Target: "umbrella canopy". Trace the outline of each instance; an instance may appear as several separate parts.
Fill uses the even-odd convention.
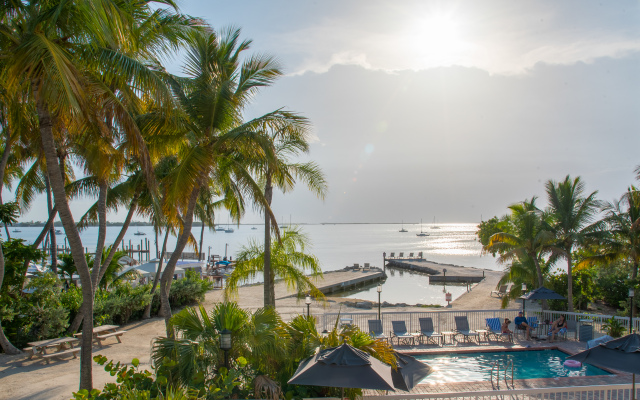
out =
[[[346,388],[353,388],[387,390],[394,390],[392,375],[390,366],[372,357],[368,354],[345,343],[340,346],[323,350],[301,362],[297,370],[288,383],[292,384]]]
[[[521,299],[528,300],[565,300],[567,299],[554,291],[543,286],[539,288],[531,291],[520,297]]]
[[[612,340],[567,358],[569,359],[591,364],[607,368],[615,369],[630,373],[640,374],[640,334],[631,334],[618,339]]]
[[[401,390],[409,391],[419,383],[423,379],[431,373],[432,369],[429,365],[418,360],[411,356],[398,353],[396,353],[397,363],[397,370],[392,370],[392,375],[394,387]]]

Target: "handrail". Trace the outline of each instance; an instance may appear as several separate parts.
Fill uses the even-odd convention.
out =
[[[508,359],[506,363],[505,364],[504,377],[505,383],[508,388],[508,380],[507,382],[508,374],[508,370],[510,366],[511,368],[511,385],[513,389],[514,383],[514,364],[512,359]]]
[[[499,378],[500,366],[500,360],[498,360],[492,363],[492,367],[490,373],[490,379],[492,386],[493,387],[494,387],[494,383],[493,379],[494,369],[496,372],[496,385],[495,387],[499,388],[499,384],[500,380]]]

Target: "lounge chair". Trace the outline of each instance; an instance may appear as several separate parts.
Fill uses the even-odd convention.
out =
[[[410,252],[408,257],[412,259],[413,259],[414,255],[414,253],[412,252]]]
[[[389,259],[391,259],[395,258],[395,253],[393,252],[391,252],[389,256]]]
[[[387,341],[388,340],[388,336],[383,333],[382,323],[381,320],[368,320],[369,332],[370,335],[375,339],[379,339]]]
[[[497,341],[501,339],[509,340],[509,342],[513,342],[513,337],[512,333],[503,333],[501,327],[501,322],[500,318],[486,318],[486,324],[489,329],[489,335],[493,335]]]
[[[491,296],[495,293],[499,299],[500,298],[508,293],[507,292],[508,285],[501,285],[498,290],[494,290],[490,292],[490,296]]]
[[[391,337],[391,342],[395,336],[398,345],[400,345],[401,340],[404,344],[408,344],[415,345],[415,335],[411,334],[407,331],[405,321],[392,321],[392,325],[393,331]]]
[[[464,336],[465,342],[470,338],[475,338],[477,342],[479,336],[477,332],[470,330],[467,316],[455,316],[456,331]]]
[[[418,257],[419,259],[423,259],[423,253],[422,251],[418,253]]]
[[[370,263],[364,263],[363,271],[369,271],[370,269]]]
[[[404,258],[404,253],[402,252],[400,252],[398,256],[398,258]]]
[[[430,341],[435,344],[438,344],[438,342],[434,340],[434,338],[440,341],[444,340],[442,334],[438,333],[434,331],[432,318],[427,317],[425,318],[419,318],[420,330],[420,336],[419,338],[421,343],[423,343],[423,338],[426,338],[428,344],[429,340]]]

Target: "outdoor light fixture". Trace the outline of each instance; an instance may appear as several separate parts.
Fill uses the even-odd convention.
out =
[[[225,366],[228,371],[229,367],[229,363],[228,354],[232,346],[232,332],[226,329],[223,329],[220,333],[220,349],[224,351],[225,355]]]
[[[521,288],[523,293],[526,292],[527,288],[527,287],[526,283],[522,283]]]
[[[630,287],[628,293],[630,300],[630,313],[629,330],[630,335],[633,331],[633,318],[634,298],[635,293],[633,287]]]
[[[307,306],[307,314],[308,318],[310,316],[310,312],[311,296],[308,294],[306,297],[305,302]]]
[[[379,296],[378,307],[378,319],[381,320],[381,298],[382,284],[380,284],[377,286],[378,298]]]

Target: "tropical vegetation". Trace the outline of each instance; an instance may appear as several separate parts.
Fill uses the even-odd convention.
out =
[[[549,301],[550,308],[572,311],[576,308],[583,309],[596,300],[619,310],[621,314],[628,315],[629,307],[634,307],[637,313],[638,296],[631,305],[627,294],[629,288],[638,288],[638,266],[640,262],[640,193],[636,187],[630,186],[617,202],[601,202],[596,197],[597,192],[585,193],[585,184],[580,177],[574,178],[567,176],[563,181],[557,182],[552,180],[546,181],[547,207],[542,209],[537,206],[535,196],[509,207],[510,213],[501,217],[494,217],[480,224],[477,234],[483,246],[483,251],[497,257],[498,261],[505,265],[505,272],[499,284],[514,283],[511,291],[503,299],[503,306],[522,295],[522,283],[529,289],[545,286],[565,296],[567,301]],[[562,259],[567,263],[565,269],[561,269]],[[602,283],[595,286],[594,281]]]
[[[190,234],[195,218],[212,229],[217,212],[224,210],[238,223],[249,206],[265,214],[266,234],[280,241],[278,225],[270,209],[273,187],[289,192],[299,180],[320,197],[326,193],[326,183],[319,167],[314,162],[296,163],[295,156],[309,151],[309,120],[295,113],[281,108],[246,121],[243,113],[262,88],[272,85],[282,73],[274,56],[250,54],[251,40],[243,40],[238,28],[213,29],[205,21],[182,14],[174,1],[29,0],[0,3],[0,123],[1,135],[0,190],[16,181],[16,203],[0,203],[0,221],[6,225],[15,222],[19,211],[27,211],[40,193],[46,197],[49,218],[37,240],[28,246],[34,251],[44,244],[48,249],[48,264],[53,276],[47,278],[49,287],[65,283],[73,299],[68,299],[69,333],[82,329],[80,389],[92,390],[91,330],[102,318],[104,306],[102,291],[112,294],[126,289],[117,284],[118,248],[135,215],[152,222],[157,236],[164,237],[161,255],[173,250],[167,262],[160,262],[154,283],[126,295],[134,298],[159,299],[157,308],[151,300],[138,302],[147,306],[142,315],[147,318],[155,311],[165,317],[168,338],[172,336],[171,314],[176,298],[173,277],[177,260],[187,245],[202,253],[202,245]],[[106,242],[107,213],[126,210],[125,224],[113,243]],[[58,260],[53,220],[60,218],[71,253]],[[87,197],[96,201],[77,221],[71,213],[70,200]],[[98,237],[94,247],[82,242],[80,231],[94,223],[98,228]],[[182,75],[172,74],[163,65],[164,58],[183,56]],[[7,334],[0,323],[0,345],[5,353],[20,353]],[[10,268],[0,247],[0,291]],[[262,268],[268,277],[271,270],[268,250]],[[176,236],[176,248],[166,249],[168,235]],[[43,258],[35,253],[24,258],[24,265]],[[85,254],[85,248],[92,248],[100,257]],[[81,286],[74,285],[73,274],[79,275]],[[271,277],[264,292],[273,291]],[[15,315],[3,305],[4,315]]]

